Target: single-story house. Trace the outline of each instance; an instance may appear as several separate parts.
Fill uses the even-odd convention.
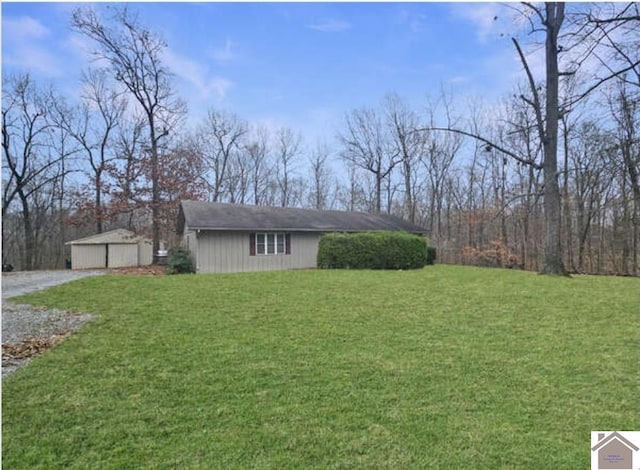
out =
[[[65,243],[71,246],[71,269],[109,268],[151,265],[153,260],[152,253],[152,242],[146,238],[140,237],[128,230],[122,229],[110,231]]]
[[[325,233],[338,232],[401,231],[424,235],[424,228],[390,215],[340,211],[327,211],[293,208],[282,208],[205,202],[186,200],[181,203],[178,219],[178,234],[182,236],[183,246],[190,250],[196,273],[213,273],[313,268],[317,266],[316,261],[320,237]]]

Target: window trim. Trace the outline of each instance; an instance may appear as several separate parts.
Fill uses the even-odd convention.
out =
[[[291,234],[284,232],[257,232],[253,233],[250,233],[250,256],[266,256],[291,255]],[[271,248],[274,252],[269,252]],[[262,243],[258,243],[260,239]],[[280,247],[282,251],[278,251]]]

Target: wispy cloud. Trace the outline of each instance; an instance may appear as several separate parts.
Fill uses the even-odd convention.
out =
[[[504,11],[499,3],[461,3],[452,5],[453,14],[470,22],[476,28],[476,36],[480,42],[486,42],[492,34],[498,35],[496,23]]]
[[[410,31],[414,33],[418,33],[423,32],[427,30],[428,17],[426,15],[419,13],[410,13],[406,8],[401,8],[398,13],[396,19],[397,24],[407,27]]]
[[[308,28],[318,31],[323,32],[343,32],[348,30],[351,28],[351,24],[347,21],[335,19],[326,19],[319,22],[312,24],[308,25]]]
[[[470,82],[470,78],[468,76],[464,76],[458,75],[459,76],[454,76],[448,79],[448,83],[453,84],[463,84],[468,83]]]
[[[7,17],[3,18],[2,24],[4,32],[4,36],[15,39],[40,39],[49,35],[50,31],[42,23],[35,19],[28,16],[23,16],[21,17]]]
[[[229,91],[233,86],[233,82],[223,77],[210,74],[207,66],[194,60],[179,55],[167,50],[162,58],[166,64],[174,74],[188,84],[191,88],[190,92],[198,100],[209,100],[213,98],[222,101],[226,98]]]
[[[4,51],[3,63],[8,66],[44,75],[48,77],[58,77],[62,75],[63,70],[52,49],[53,43],[50,38],[51,34],[50,30],[39,21],[29,16],[13,17],[5,16],[2,20]]]
[[[229,91],[233,86],[233,82],[227,79],[218,76],[214,76],[207,81],[206,88],[213,91],[221,101],[225,99]]]

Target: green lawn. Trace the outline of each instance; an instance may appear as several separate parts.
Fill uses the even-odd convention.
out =
[[[3,383],[2,423],[3,469],[101,468],[256,468],[260,469],[313,468],[524,468],[576,469],[589,467],[590,430],[640,430],[638,357],[640,288],[639,279],[577,276],[569,279],[516,271],[435,265],[418,271],[313,271],[158,277],[109,276],[86,279],[23,298],[32,303],[100,314],[98,318],[51,351],[33,361]]]

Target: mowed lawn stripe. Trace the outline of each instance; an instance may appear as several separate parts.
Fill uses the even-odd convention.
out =
[[[36,304],[100,314],[95,321],[3,382],[3,465],[8,468],[537,468],[586,468],[589,464],[589,432],[598,429],[640,429],[638,402],[639,286],[638,279],[576,276],[570,280],[524,272],[435,265],[418,271],[303,271],[160,277],[108,276],[83,280],[23,298]]]

